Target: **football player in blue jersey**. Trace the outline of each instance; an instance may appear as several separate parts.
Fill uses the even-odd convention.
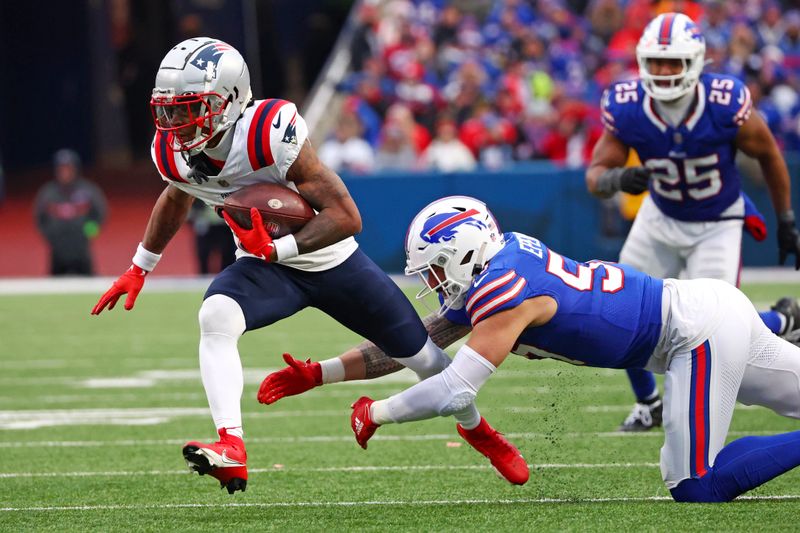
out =
[[[734,162],[737,149],[756,159],[761,166],[778,219],[779,264],[783,264],[788,256],[795,255],[795,267],[800,269],[800,239],[790,201],[790,181],[786,164],[767,125],[758,113],[753,113],[749,89],[737,78],[702,72],[705,64],[705,41],[697,26],[685,14],[667,13],[657,16],[646,28],[636,48],[640,79],[613,84],[602,96],[602,118],[606,130],[598,141],[585,177],[589,191],[602,198],[608,197],[619,191],[636,194],[649,190],[621,251],[619,261],[656,277],[714,278],[739,286],[742,226],[749,222],[746,198],[741,191],[741,177]],[[628,372],[638,402],[619,429],[623,431],[643,431],[661,425],[662,402],[652,373],[632,368]],[[791,339],[800,325],[800,309],[794,298],[781,298],[771,310],[761,313],[762,319],[773,332]],[[624,168],[630,148],[636,150],[643,166]]]
[[[246,332],[264,327],[313,305],[357,333],[369,339],[398,362],[424,378],[444,369],[451,360],[432,342],[411,303],[389,277],[361,251],[352,236],[362,228],[359,211],[340,178],[321,163],[308,139],[308,127],[293,103],[278,99],[252,100],[248,67],[238,50],[217,39],[201,37],[184,40],[167,52],[157,72],[151,103],[156,132],[151,149],[153,161],[166,186],[155,205],[129,269],[103,294],[91,312],[94,316],[113,308],[124,294],[126,311],[132,309],[148,275],[157,265],[165,248],[185,221],[195,197],[218,209],[228,195],[250,184],[269,182],[297,191],[318,213],[297,233],[273,239],[264,228],[256,208],[251,211],[252,229],[241,227],[225,215],[238,246],[237,261],[213,279],[199,310],[200,341],[199,346],[200,372],[219,440],[215,442],[190,441],[183,446],[183,455],[191,470],[214,477],[232,494],[246,488],[248,477],[241,408],[243,377],[237,340]],[[528,466],[514,447],[482,418],[473,404],[455,414],[459,433],[490,457],[511,483],[524,483],[528,478]],[[325,368],[332,380],[345,370],[330,363]]]
[[[458,315],[473,328],[468,340],[446,370],[382,401],[361,397],[354,403],[350,422],[358,443],[364,448],[379,426],[449,415],[474,401],[480,389],[510,352],[530,358],[552,358],[578,365],[611,368],[645,368],[665,375],[664,411],[665,443],[661,450],[661,470],[664,482],[677,502],[727,502],[800,464],[800,431],[768,436],[749,436],[724,444],[736,402],[767,407],[784,416],[800,419],[800,348],[769,331],[745,295],[728,282],[710,279],[682,280],[653,278],[627,265],[594,261],[580,263],[558,254],[533,237],[517,233],[500,233],[492,213],[478,199],[451,196],[424,207],[412,222],[406,239],[407,273],[420,275],[426,286],[419,296],[437,291],[444,299],[440,313]]]

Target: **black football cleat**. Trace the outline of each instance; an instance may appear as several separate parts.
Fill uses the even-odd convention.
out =
[[[648,431],[656,427],[662,426],[663,414],[663,404],[660,398],[650,404],[636,403],[631,412],[622,424],[618,427],[618,431],[623,432],[641,432]]]

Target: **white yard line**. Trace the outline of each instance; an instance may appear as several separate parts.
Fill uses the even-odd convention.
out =
[[[70,425],[152,425],[168,423],[178,418],[210,417],[209,407],[164,407],[142,408],[128,408],[53,409],[37,410],[0,410],[0,429],[13,430],[34,429]],[[309,409],[284,411],[270,409],[266,406],[263,410],[242,412],[245,420],[283,418],[345,418],[351,413],[347,408],[321,410]],[[525,406],[482,407],[484,413],[548,413],[555,410],[547,407]],[[585,406],[568,410],[586,413],[626,413],[630,408],[628,404],[618,405]],[[745,410],[762,409],[761,407],[737,405],[736,410]]]
[[[248,468],[249,474],[260,473],[301,472],[308,473],[361,473],[384,472],[423,471],[482,470],[488,470],[492,467],[488,465],[418,465],[372,466],[326,467],[304,467],[296,468],[280,465],[270,468]],[[191,473],[185,470],[122,471],[109,471],[87,472],[80,471],[66,472],[18,472],[0,473],[0,479],[21,478],[78,477],[114,477],[137,476],[170,475],[186,475]],[[554,463],[552,464],[530,464],[529,467],[535,469],[602,469],[659,468],[659,463],[603,463],[591,464],[587,463],[565,464]]]
[[[96,511],[167,509],[194,509],[265,508],[316,507],[405,506],[418,507],[433,506],[494,505],[544,504],[580,504],[672,501],[672,497],[664,496],[644,497],[575,498],[530,498],[508,499],[465,499],[443,500],[387,500],[343,501],[269,502],[215,503],[98,505],[5,507],[0,508],[0,512],[29,512]],[[787,495],[759,496],[743,496],[736,500],[759,501],[775,501],[800,499],[800,495]]]
[[[175,439],[133,439],[62,441],[10,441],[0,442],[0,449],[19,448],[85,448],[108,447],[181,446],[191,438],[177,438]],[[555,436],[549,433],[521,432],[504,433],[510,439],[525,439],[552,438],[581,440],[589,438],[618,438],[629,439],[650,438],[663,439],[663,432],[659,431],[633,433],[613,432],[567,432]],[[354,439],[352,435],[311,435],[313,436],[257,437],[246,437],[247,444],[291,444],[314,443],[352,443]],[[455,432],[451,434],[392,435],[376,435],[370,440],[391,442],[422,441],[460,441]],[[756,431],[729,431],[729,437],[772,435],[782,432],[782,430],[760,430]]]
[[[115,279],[110,277],[95,277],[89,278],[77,277],[43,278],[8,278],[0,279],[0,295],[37,294],[78,294],[83,293],[102,294]],[[160,276],[156,274],[148,278],[147,290],[153,292],[203,292],[211,282],[212,277],[180,277]],[[790,267],[748,267],[742,269],[741,275],[742,283],[751,284],[798,283],[800,279],[795,271]],[[420,286],[417,278],[400,275],[389,276],[401,287],[415,287]]]

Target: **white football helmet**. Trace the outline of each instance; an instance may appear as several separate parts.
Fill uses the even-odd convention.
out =
[[[249,72],[246,64],[240,53],[231,46],[219,40],[205,37],[186,39],[171,49],[163,59],[157,73],[151,100],[151,108],[157,129],[166,133],[172,133],[173,147],[180,151],[199,152],[200,146],[219,133],[228,130],[240,116],[252,97]]]
[[[449,309],[460,309],[464,304],[464,297],[474,278],[484,268],[485,264],[501,250],[504,244],[503,236],[494,217],[483,202],[467,196],[452,196],[435,201],[420,211],[412,221],[406,237],[405,246],[407,260],[406,275],[418,274],[425,286],[416,296],[419,300],[434,292],[441,292],[444,302],[439,311],[440,315]],[[444,280],[433,271],[434,266],[442,268],[444,272]]]
[[[665,101],[675,100],[695,89],[705,64],[705,40],[697,25],[686,15],[678,13],[666,13],[658,16],[647,25],[636,47],[636,54],[639,67],[639,73],[643,88],[648,95],[655,99]],[[648,63],[649,59],[681,59],[683,66],[682,72],[674,75],[657,75],[650,72]]]

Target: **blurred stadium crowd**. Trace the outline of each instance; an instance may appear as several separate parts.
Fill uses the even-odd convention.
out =
[[[792,8],[792,2],[769,0],[694,1],[670,0],[495,0],[491,1],[393,0],[386,2],[364,2],[357,11],[357,25],[351,45],[352,71],[337,87],[346,97],[334,134],[320,149],[321,157],[336,170],[356,173],[387,169],[469,170],[478,165],[493,170],[517,160],[548,159],[574,168],[585,165],[600,134],[599,103],[603,89],[613,82],[637,76],[635,47],[647,22],[657,14],[670,11],[684,12],[699,23],[707,41],[707,70],[733,75],[746,81],[757,107],[786,151],[800,151],[800,11]]]

